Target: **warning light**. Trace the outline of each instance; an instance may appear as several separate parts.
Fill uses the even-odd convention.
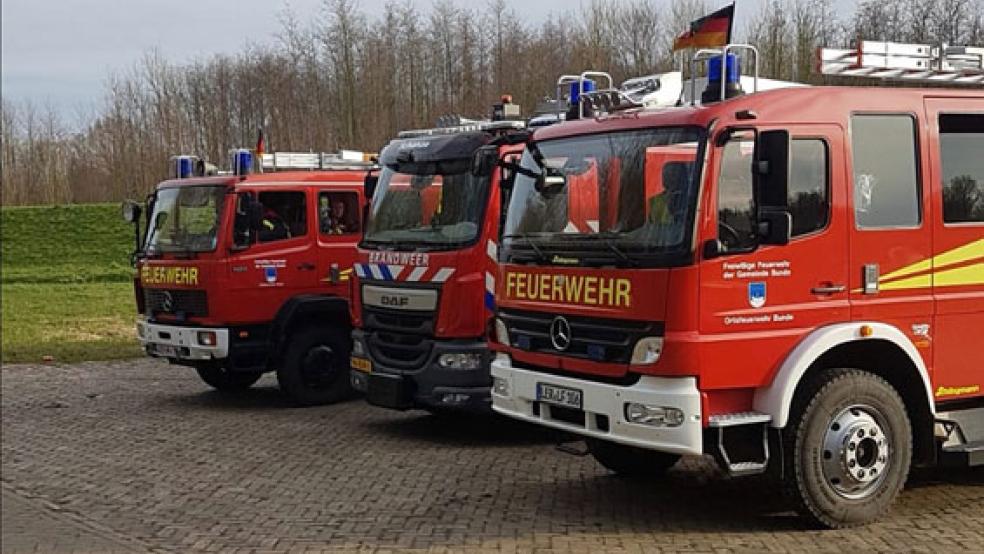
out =
[[[862,325],[859,332],[861,337],[866,338],[872,336],[874,333],[874,328],[869,325]]]

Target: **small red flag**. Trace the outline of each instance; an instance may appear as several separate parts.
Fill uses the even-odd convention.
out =
[[[723,46],[730,43],[734,17],[734,3],[713,13],[692,22],[689,30],[675,39],[673,46],[674,51],[686,48],[714,47]]]
[[[260,163],[262,163],[262,157],[265,152],[265,142],[264,131],[261,126],[258,131],[258,137],[256,145],[256,155]]]

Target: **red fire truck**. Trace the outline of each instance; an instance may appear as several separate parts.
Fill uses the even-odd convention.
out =
[[[195,368],[204,382],[221,391],[248,389],[264,372],[276,370],[280,387],[297,404],[308,405],[335,401],[349,395],[348,360],[350,347],[349,284],[364,206],[364,179],[373,165],[357,155],[354,160],[334,154],[302,153],[266,153],[259,162],[265,173],[249,174],[252,163],[249,151],[236,151],[233,174],[202,176],[191,156],[175,157],[175,178],[160,183],[146,206],[149,216],[142,241],[137,231],[135,292],[140,318],[137,324],[138,337],[148,355]],[[128,220],[138,222],[140,209],[131,202],[123,209]]]
[[[528,134],[523,122],[503,119],[401,133],[381,151],[379,180],[370,207],[365,236],[359,247],[353,303],[354,322],[351,382],[355,389],[366,392],[370,404],[397,409],[423,408],[432,411],[451,409],[489,410],[490,404],[489,354],[486,337],[492,314],[494,281],[503,199],[508,193],[508,180],[498,162],[512,154],[517,157]],[[515,114],[519,106],[505,102],[497,110]]]
[[[984,463],[984,175],[984,92],[979,88],[898,88],[804,87],[754,91],[754,76],[738,77],[736,51],[750,64],[758,55],[751,48],[734,46],[695,55],[696,64],[710,65],[703,104],[698,104],[696,82],[668,95],[686,106],[652,108],[624,89],[587,92],[586,103],[596,116],[537,130],[525,149],[509,206],[497,284],[492,366],[494,410],[508,416],[582,435],[596,460],[615,473],[656,475],[674,465],[680,456],[711,454],[734,476],[774,471],[803,516],[824,527],[845,527],[871,521],[886,511],[905,482],[911,465]],[[892,78],[984,78],[978,51],[977,65],[948,71],[946,51],[933,71],[892,71]],[[865,43],[843,64],[862,76],[867,50],[893,51],[883,44]],[[660,90],[658,75],[648,89]]]

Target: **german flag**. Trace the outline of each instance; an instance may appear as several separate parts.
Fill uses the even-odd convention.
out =
[[[673,46],[674,51],[686,48],[718,47],[730,43],[734,17],[735,4],[731,5],[717,11],[692,22],[689,30],[675,39]]]

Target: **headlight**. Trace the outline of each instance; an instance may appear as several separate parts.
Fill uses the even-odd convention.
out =
[[[658,427],[678,427],[684,422],[684,415],[683,411],[673,407],[653,406],[637,403],[626,403],[624,408],[626,420],[630,422]]]
[[[637,342],[632,355],[630,364],[638,364],[643,365],[656,363],[659,359],[662,351],[664,341],[663,337],[644,337]]]
[[[217,334],[213,331],[198,331],[197,338],[199,345],[206,346],[215,346],[217,343]]]
[[[441,367],[447,369],[475,370],[481,368],[482,359],[482,355],[478,353],[450,353],[439,356],[438,362]]]
[[[503,320],[496,318],[495,321],[495,333],[496,341],[500,344],[508,346],[510,345],[510,341],[507,327]]]

